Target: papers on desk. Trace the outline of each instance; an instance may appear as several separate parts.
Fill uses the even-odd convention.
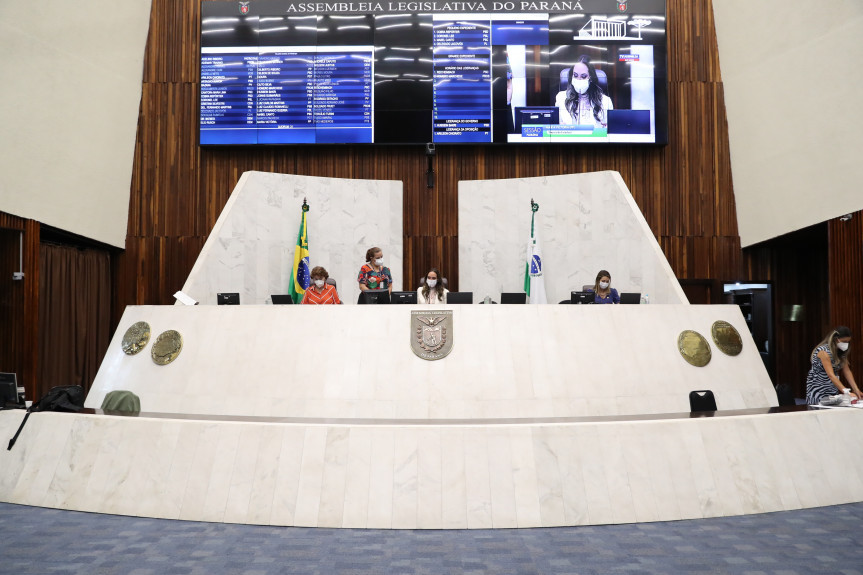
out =
[[[849,405],[832,405],[834,406],[816,405],[810,407],[816,407],[825,409],[848,408],[848,407],[852,408],[863,409],[863,401],[859,401],[858,403]]]

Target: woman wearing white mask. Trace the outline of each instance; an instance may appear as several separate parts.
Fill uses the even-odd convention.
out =
[[[426,275],[425,281],[417,290],[418,295],[417,299],[417,303],[424,304],[446,304],[446,300],[448,291],[443,285],[441,276],[438,269],[432,268]]]
[[[595,69],[591,64],[588,56],[582,55],[569,71],[569,85],[565,91],[560,91],[556,97],[555,103],[559,111],[559,123],[565,125],[593,125],[595,129],[607,129],[607,111],[613,109],[613,103],[600,87]]]
[[[361,291],[387,289],[391,294],[392,290],[392,275],[388,267],[384,266],[383,251],[378,247],[373,247],[366,251],[366,264],[362,266],[358,276],[359,287]]]
[[[605,270],[600,270],[596,277],[594,288],[591,291],[595,293],[595,304],[620,304],[620,296],[616,289],[610,287],[611,278],[609,272]]]
[[[311,271],[310,276],[313,284],[305,291],[301,304],[341,304],[335,286],[325,283],[329,277],[327,271],[322,266],[316,266]]]
[[[811,368],[807,376],[806,391],[806,399],[808,404],[813,405],[819,404],[822,398],[843,393],[846,387],[842,382],[837,372],[841,372],[855,398],[863,398],[849,367],[848,356],[851,338],[851,330],[845,326],[839,326],[830,332],[815,348],[811,354]]]

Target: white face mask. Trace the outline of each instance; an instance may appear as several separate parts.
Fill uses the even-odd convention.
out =
[[[376,265],[381,266],[383,265],[384,261],[385,260],[381,257],[382,258],[377,258],[375,261]]]
[[[590,79],[575,79],[574,77],[571,83],[575,91],[579,94],[585,94],[589,87]]]
[[[317,288],[320,288],[324,286],[325,282],[325,280],[317,279],[313,281],[315,282],[314,283]]]
[[[434,288],[435,287],[437,283],[437,279],[428,279],[427,278],[426,283],[430,288]]]
[[[609,286],[609,282],[600,282],[599,285],[601,289],[607,289]]]
[[[839,350],[844,352],[848,350],[849,346],[849,342],[837,342],[836,346]]]

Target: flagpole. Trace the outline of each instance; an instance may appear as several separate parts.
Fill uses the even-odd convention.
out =
[[[547,303],[544,283],[541,253],[541,249],[538,243],[537,232],[535,225],[535,217],[540,205],[531,198],[531,228],[530,239],[528,244],[526,264],[525,265],[525,292],[529,299],[529,303],[539,303],[543,304]]]

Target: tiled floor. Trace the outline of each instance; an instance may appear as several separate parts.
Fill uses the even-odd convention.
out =
[[[817,574],[863,575],[863,503],[739,517],[625,525],[510,530],[414,531],[278,528],[134,518],[0,504],[0,575],[47,574],[51,573],[156,575],[171,574],[313,575],[388,574],[603,574],[607,573],[785,575]]]

